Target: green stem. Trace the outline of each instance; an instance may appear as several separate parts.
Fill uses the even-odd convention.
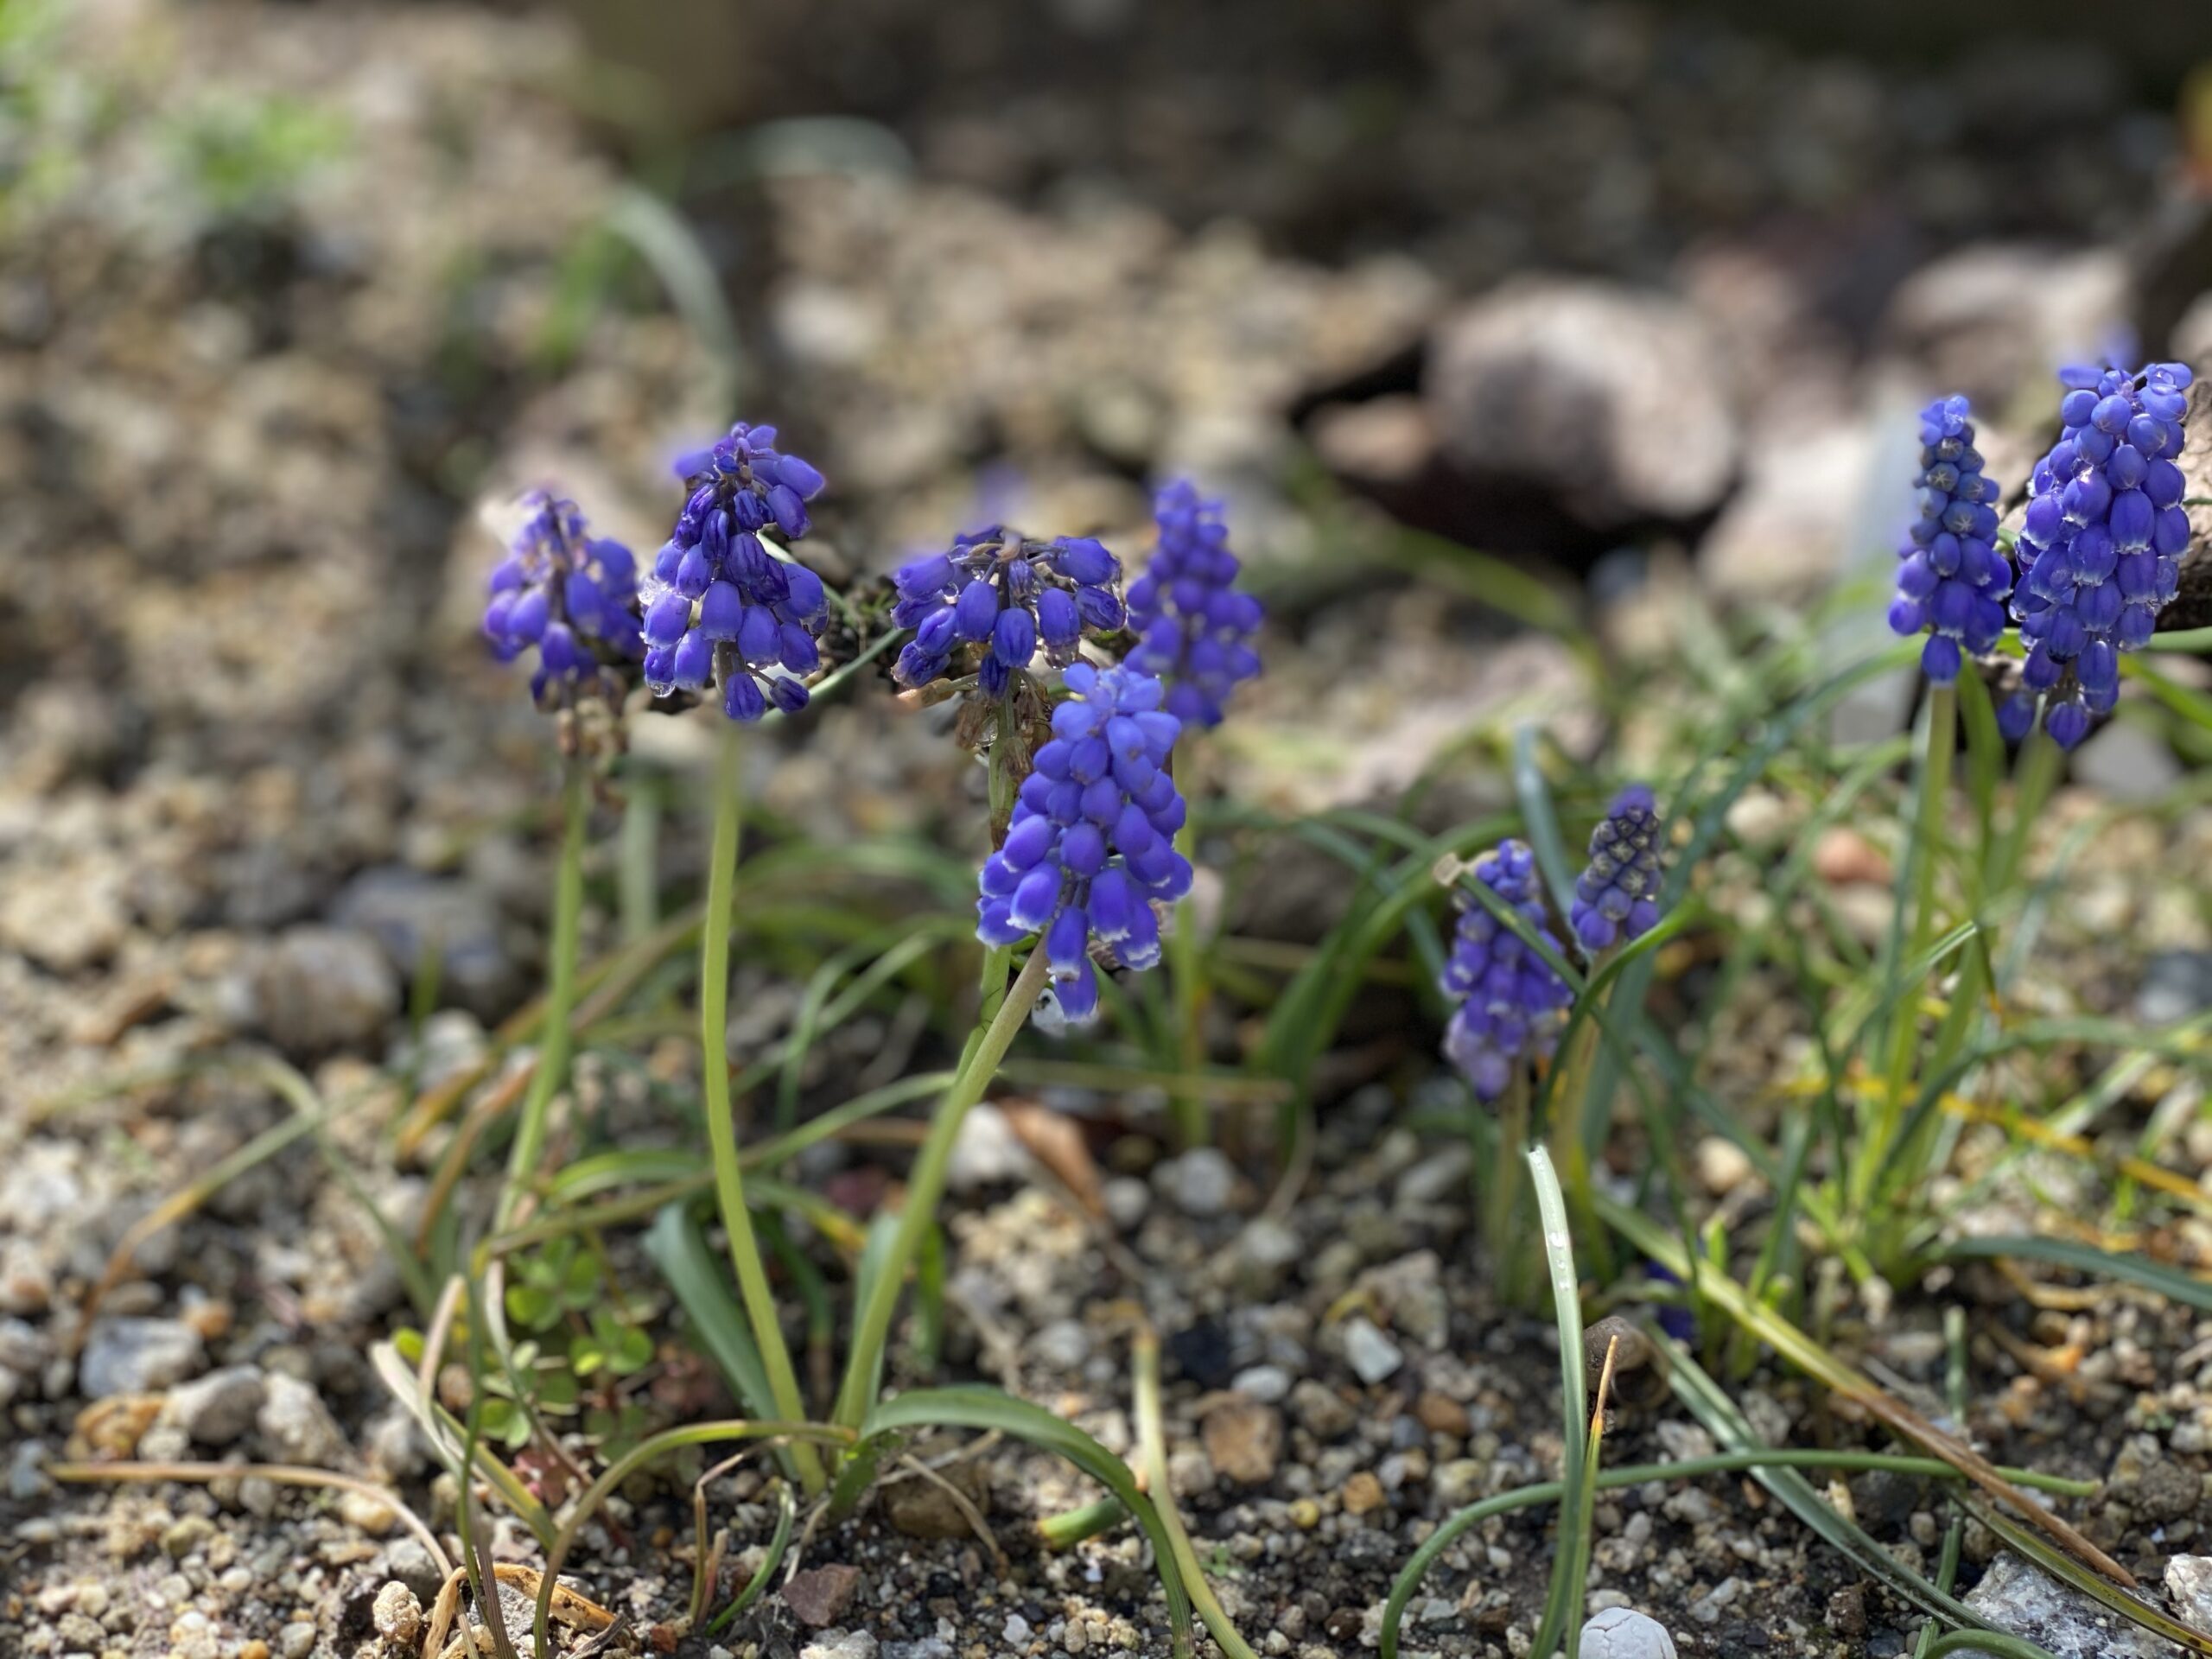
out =
[[[982,1027],[938,1109],[926,1139],[916,1160],[893,1242],[859,1315],[832,1421],[842,1428],[857,1431],[874,1402],[869,1396],[906,1274],[916,1258],[943,1193],[955,1143],[967,1112],[978,1102],[1047,982],[1049,965],[1040,943],[1031,953],[1028,961],[988,1027]]]
[[[1128,1512],[1117,1498],[1108,1497],[1080,1508],[1039,1521],[1038,1532],[1044,1547],[1057,1551],[1065,1550],[1117,1526],[1128,1518]]]
[[[732,721],[724,734],[717,776],[715,823],[702,926],[700,987],[702,1097],[719,1208],[747,1319],[767,1373],[775,1414],[786,1421],[798,1421],[804,1417],[802,1397],[747,1205],[730,1095],[728,1028],[730,932],[742,812],[741,727]],[[791,1446],[793,1462],[806,1495],[817,1495],[825,1482],[820,1459],[813,1445],[799,1441]]]
[[[575,992],[582,893],[582,858],[589,806],[588,780],[585,766],[573,760],[567,764],[563,786],[563,835],[556,875],[553,924],[550,944],[549,988],[543,1005],[540,1052],[512,1141],[507,1173],[496,1212],[495,1231],[504,1231],[512,1224],[543,1160],[553,1097],[566,1081],[571,1041],[570,1014]]]
[[[1959,1471],[1937,1460],[1897,1454],[1804,1448],[1764,1448],[1666,1463],[1622,1466],[1599,1471],[1594,1483],[1599,1490],[1613,1490],[1647,1484],[1772,1467],[1811,1467],[1841,1471],[1880,1471],[1933,1478],[1959,1479]],[[1441,1523],[1408,1560],[1386,1602],[1381,1627],[1380,1659],[1396,1659],[1398,1624],[1428,1567],[1463,1535],[1493,1516],[1560,1499],[1565,1484],[1554,1480],[1503,1492],[1460,1510]],[[2007,1468],[1999,1471],[2017,1484],[2078,1496],[2095,1484],[2070,1481]],[[2028,1649],[2031,1659],[2050,1659],[2038,1649]]]
[[[1577,1244],[1591,1264],[1593,1277],[1605,1283],[1615,1276],[1607,1233],[1599,1224],[1592,1203],[1591,1160],[1586,1136],[1589,1130],[1588,1120],[1596,1116],[1595,1103],[1587,1099],[1596,1078],[1599,1027],[1594,1020],[1585,1022],[1567,1054],[1563,1071],[1551,1093],[1550,1145],[1560,1173]],[[1592,1014],[1607,1013],[1612,988],[1609,982],[1595,991],[1585,990],[1593,1001]]]
[[[1138,1439],[1154,1503],[1194,1608],[1227,1659],[1258,1659],[1251,1648],[1243,1641],[1211,1587],[1181,1519],[1169,1478],[1162,1420],[1160,1348],[1157,1333],[1147,1324],[1141,1328],[1135,1341],[1135,1399]]]
[[[1925,958],[1936,933],[1936,889],[1945,807],[1952,776],[1957,725],[1955,687],[1934,687],[1929,695],[1913,840],[1907,855],[1913,861],[1915,883],[1910,942],[1897,967]],[[1904,1110],[1918,1027],[1918,995],[1909,987],[1893,1010],[1886,1090],[1877,1104],[1873,1125],[1853,1176],[1855,1207],[1863,1215],[1872,1194],[1872,1182],[1897,1133]]]
[[[1508,1306],[1527,1308],[1535,1293],[1530,1268],[1537,1255],[1525,1160],[1531,1133],[1529,1088],[1526,1077],[1516,1076],[1501,1101],[1496,1123],[1497,1139],[1491,1166],[1484,1222],[1493,1273],[1497,1275],[1502,1299]]]

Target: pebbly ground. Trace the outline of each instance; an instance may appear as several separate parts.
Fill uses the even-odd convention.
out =
[[[404,1319],[402,1285],[363,1210],[303,1144],[220,1190],[182,1226],[155,1233],[81,1330],[78,1309],[116,1243],[162,1198],[286,1119],[263,1084],[218,1072],[92,1098],[71,1090],[251,1044],[302,1066],[339,1112],[329,1134],[346,1173],[405,1226],[425,1202],[428,1171],[389,1146],[401,1088],[464,1062],[537,982],[547,893],[550,765],[545,734],[510,677],[483,660],[469,632],[481,575],[495,555],[476,512],[516,486],[556,475],[642,545],[657,537],[664,456],[722,415],[731,389],[838,481],[819,541],[836,575],[859,578],[986,505],[1041,524],[1141,524],[1143,479],[1195,468],[1230,496],[1246,551],[1271,588],[1270,668],[1224,735],[1221,776],[1240,800],[1293,811],[1388,799],[1435,769],[1441,822],[1510,798],[1484,734],[1538,714],[1586,755],[1605,730],[1586,670],[1558,644],[1405,572],[1421,555],[1376,505],[1560,573],[1599,560],[1586,593],[1608,645],[1637,664],[1666,660],[1711,601],[1795,604],[1854,553],[1885,417],[1927,379],[2038,397],[2048,357],[2087,347],[2139,309],[2115,237],[2147,212],[2171,160],[2162,119],[2129,110],[2108,81],[2082,120],[2110,157],[2082,175],[1961,137],[1956,170],[1894,200],[1888,144],[1927,86],[1606,8],[1578,33],[1510,7],[1438,6],[1446,68],[1394,139],[1418,153],[1499,53],[1519,54],[1607,177],[1642,154],[1590,101],[1624,63],[1671,65],[1637,118],[1684,138],[1614,241],[1554,212],[1535,166],[1414,180],[1414,230],[1309,228],[1332,167],[1309,148],[1263,153],[1282,173],[1239,219],[1154,184],[1097,192],[1018,188],[1089,153],[1027,120],[979,145],[958,109],[916,114],[918,170],[817,162],[689,203],[743,346],[733,369],[636,264],[566,311],[621,173],[567,91],[575,39],[543,17],[99,0],[73,28],[10,39],[16,192],[0,227],[0,1652],[286,1656],[376,1650],[435,1573],[382,1504],[268,1485],[54,1487],[41,1470],[65,1455],[253,1459],[352,1468],[397,1483],[442,1532],[454,1501],[364,1360]],[[1462,1155],[1403,1127],[1433,1090],[1424,1030],[1380,1002],[1328,1067],[1320,1171],[1278,1214],[1263,1214],[1265,1155],[1160,1163],[1146,1103],[1050,1099],[1090,1116],[1104,1185],[1097,1212],[1040,1177],[989,1116],[950,1224],[957,1255],[948,1366],[1066,1412],[1118,1452],[1130,1445],[1130,1341],[1140,1310],[1163,1333],[1171,1469],[1200,1549],[1241,1629],[1269,1655],[1362,1651],[1381,1601],[1425,1529],[1456,1503],[1546,1476],[1557,1458],[1549,1325],[1497,1307],[1471,1234]],[[810,1599],[779,1595],[728,1639],[841,1659],[1165,1650],[1164,1611],[1131,1537],[1043,1552],[1031,1528],[1090,1495],[1061,1468],[1001,1445],[925,1448],[986,1513],[996,1550],[914,1478],[809,1542]],[[2201,1523],[2209,1334],[2126,1291],[2034,1306],[1992,1270],[1926,1287],[1973,1311],[1973,1427],[1997,1458],[2110,1480],[2090,1535],[2154,1580]],[[1617,1494],[1601,1511],[1593,1591],[1658,1613],[1686,1652],[1891,1655],[1914,1626],[1751,1486],[1733,1480]],[[2201,810],[2113,830],[2028,997],[2044,1010],[2172,1017],[2203,1005]],[[802,743],[760,747],[754,797],[800,835],[922,835],[976,852],[977,782],[931,727],[871,696],[822,711]],[[1413,1605],[1408,1650],[1516,1655],[1525,1647],[1551,1539],[1540,1510],[1499,1522],[1447,1555]],[[655,1651],[689,1596],[689,1474],[636,1483],[571,1562],[575,1582],[626,1618],[622,1641]],[[1802,1053],[1802,1017],[1772,987],[1732,1012],[1714,1087],[1750,1113]],[[2053,833],[2112,800],[2163,794],[2190,757],[2124,721],[2085,751]],[[1491,419],[1487,376],[1573,386],[1611,442],[1571,479],[1554,444]],[[663,876],[689,884],[700,832],[681,808],[701,735],[685,721],[644,721],[637,762],[671,791]],[[1942,1351],[1931,1300],[1839,1336],[1941,1401]],[[1310,938],[1326,868],[1287,859],[1236,913],[1240,931]],[[1796,1443],[1860,1443],[1788,1379],[1755,1372],[1737,1390],[1762,1431]],[[1926,1491],[1854,1482],[1861,1522],[1899,1553],[1931,1559],[1943,1512]],[[1756,904],[1760,856],[1800,809],[1756,795],[1731,820],[1738,848],[1715,864],[1717,902]],[[2132,1138],[2153,1121],[2181,1168],[2212,1162],[2186,1090],[2155,1073],[2121,1103]],[[1608,1456],[1649,1461],[1703,1448],[1669,1405],[1631,1399]],[[670,1320],[645,1386],[671,1411],[716,1409],[715,1388]],[[725,1595],[771,1523],[757,1478],[741,1469],[709,1492],[733,1533]],[[1824,870],[1844,925],[1878,938],[1887,889],[1841,844]],[[773,964],[741,963],[738,1044],[766,1040],[796,1005]],[[1778,233],[1814,208],[1850,258],[1841,295]],[[1640,764],[1666,753],[1676,685],[1611,734]],[[625,1080],[586,1064],[579,1089],[641,1132],[669,1134]],[[1756,1184],[1716,1154],[1707,1195],[1724,1214],[1756,1214]],[[434,949],[446,1007],[409,1038],[405,998]],[[1491,153],[1523,124],[1508,99],[1454,141]],[[897,1033],[874,1025],[829,1046],[827,1065],[855,1068]],[[1818,115],[1792,149],[1742,141],[1790,108]],[[2045,1197],[2094,1198],[2063,1164],[2036,1169]],[[2167,1260],[2202,1258],[2189,1223],[2149,1241]]]

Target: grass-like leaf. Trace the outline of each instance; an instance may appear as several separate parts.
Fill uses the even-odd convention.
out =
[[[2108,1252],[2077,1241],[2037,1236],[1973,1236],[1946,1242],[1936,1253],[1945,1260],[2025,1260],[2063,1268],[2095,1278],[2115,1279],[2148,1289],[2179,1304],[2212,1313],[2212,1281],[2138,1255]]]
[[[1534,723],[1524,723],[1514,732],[1511,769],[1524,831],[1560,917],[1569,916],[1574,899],[1575,866],[1564,842],[1549,787],[1536,752],[1540,731]]]
[[[1061,1457],[1106,1488],[1121,1502],[1147,1534],[1168,1605],[1178,1659],[1188,1659],[1192,1637],[1192,1604],[1172,1541],[1150,1498],[1141,1491],[1128,1466],[1090,1436],[1045,1409],[989,1388],[963,1386],[908,1391],[873,1408],[861,1431],[866,1440],[927,1427],[963,1427],[998,1432]]]
[[[1560,1347],[1562,1392],[1562,1491],[1554,1567],[1545,1611],[1532,1652],[1548,1655],[1562,1646],[1567,1659],[1578,1659],[1583,1598],[1583,1568],[1586,1568],[1588,1534],[1592,1520],[1587,1503],[1588,1410],[1579,1282],[1566,1201],[1547,1149],[1536,1144],[1525,1151],[1537,1204],[1545,1257],[1550,1277]]]
[[[648,1255],[683,1308],[702,1345],[715,1362],[743,1409],[762,1415],[773,1415],[773,1398],[766,1367],[739,1304],[723,1282],[720,1265],[685,1203],[672,1203],[662,1208],[644,1241]]]
[[[1927,1612],[1958,1628],[1986,1629],[1986,1621],[1922,1576],[1904,1567],[1880,1544],[1829,1504],[1802,1474],[1791,1468],[1771,1467],[1754,1470],[1754,1478],[1812,1530],[1871,1576]],[[1687,1349],[1652,1330],[1649,1338],[1667,1345],[1669,1383],[1678,1397],[1719,1445],[1729,1451],[1748,1452],[1763,1450],[1751,1427],[1719,1385],[1697,1365]]]

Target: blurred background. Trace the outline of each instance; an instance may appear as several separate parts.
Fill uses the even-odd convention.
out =
[[[1502,793],[1488,734],[1533,712],[1578,753],[1596,742],[1592,652],[1522,625],[1564,620],[1620,662],[1681,649],[1684,614],[1793,613],[1845,570],[1885,566],[1910,470],[1910,410],[1954,388],[1985,410],[1993,474],[2020,480],[2065,358],[2200,353],[2212,340],[2210,10],[2183,0],[2105,15],[2068,4],[1851,5],[1389,0],[1358,5],[869,0],[381,5],[175,0],[6,0],[0,10],[0,1070],[73,1072],[82,1038],[166,1007],[276,1036],[267,984],[293,931],[335,927],[382,950],[337,961],[325,1006],[359,1005],[304,1048],[378,1030],[435,937],[446,995],[492,1017],[513,1006],[536,961],[550,744],[516,676],[488,663],[472,631],[496,544],[482,514],[525,484],[557,481],[601,523],[650,550],[676,509],[668,459],[738,416],[774,423],[833,480],[816,543],[834,576],[858,582],[957,528],[1003,514],[1046,534],[1096,531],[1141,560],[1151,484],[1183,473],[1229,499],[1238,543],[1274,611],[1269,672],[1224,736],[1230,787],[1287,809],[1376,799],[1443,772],[1460,798]],[[866,677],[761,766],[761,799],[793,824],[978,836],[974,772]],[[2083,754],[2114,787],[2152,789],[2189,758],[2122,721]],[[679,765],[701,735],[694,721],[640,720],[637,766]]]

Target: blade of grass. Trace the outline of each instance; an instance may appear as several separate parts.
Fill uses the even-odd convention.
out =
[[[1535,750],[1540,729],[1533,723],[1524,723],[1515,731],[1512,753],[1512,772],[1523,831],[1530,843],[1559,916],[1568,916],[1574,902],[1575,865],[1567,851],[1549,787]]]
[[[1601,1192],[1593,1196],[1602,1219],[1643,1254],[1665,1267],[1793,1365],[1878,1419],[1895,1433],[1955,1466],[1969,1479],[2059,1541],[2071,1554],[2123,1586],[2134,1587],[2134,1577],[2072,1527],[2008,1484],[1978,1452],[1925,1420],[1833,1355],[1774,1310],[1753,1301],[1731,1277],[1713,1271],[1681,1248],[1680,1242],[1647,1217]]]
[[[1192,1603],[1171,1539],[1152,1500],[1141,1490],[1127,1465],[1085,1433],[1043,1408],[990,1389],[965,1386],[911,1390],[875,1406],[866,1419],[862,1438],[869,1440],[920,1428],[951,1427],[996,1431],[1058,1455],[1108,1489],[1137,1521],[1153,1547],[1155,1564],[1167,1601],[1178,1659],[1187,1659],[1192,1643]]]
[[[1577,1567],[1577,1539],[1586,1544],[1591,1519],[1586,1509],[1588,1412],[1580,1290],[1566,1201],[1547,1148],[1539,1144],[1528,1147],[1526,1156],[1538,1207],[1545,1258],[1550,1275],[1560,1347],[1562,1392],[1561,1499],[1553,1573],[1544,1613],[1531,1653],[1549,1655],[1563,1645],[1567,1659],[1578,1659],[1583,1589]]]
[[[2093,1278],[2114,1279],[2136,1285],[2184,1306],[2212,1313],[2212,1281],[2136,1255],[2109,1252],[2082,1242],[2040,1236],[1971,1236],[1945,1242],[1936,1252],[1944,1261],[2021,1259],[2064,1268]]]

